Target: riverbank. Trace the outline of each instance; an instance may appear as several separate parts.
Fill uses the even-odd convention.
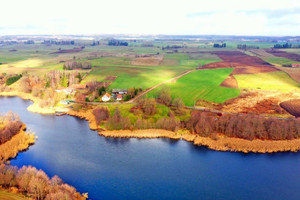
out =
[[[98,134],[106,137],[123,138],[168,138],[178,140],[180,139],[185,140],[199,146],[206,146],[212,150],[223,151],[230,151],[247,153],[251,152],[256,153],[269,153],[290,151],[295,152],[300,150],[300,139],[288,140],[273,141],[265,140],[257,140],[259,139],[252,140],[248,140],[237,138],[232,138],[219,135],[214,138],[203,137],[190,133],[187,131],[174,132],[165,130],[153,129],[148,129],[144,130],[136,130],[132,131],[128,130],[112,131],[103,131]]]
[[[8,141],[3,144],[0,145],[0,164],[12,158],[16,157],[19,152],[27,150],[29,147],[31,145],[35,143],[35,138],[34,134],[25,132],[26,126],[27,125],[23,124],[19,132],[15,135]]]

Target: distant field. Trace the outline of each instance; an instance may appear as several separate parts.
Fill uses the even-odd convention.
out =
[[[277,71],[279,72],[260,73],[256,74],[240,75],[234,75],[234,76],[238,82],[239,87],[242,88],[269,90],[270,90],[291,91],[300,89],[300,85],[286,74],[287,73],[283,72]]]
[[[148,95],[148,98],[155,97],[158,91],[163,87],[169,87],[171,94],[172,98],[180,97],[184,101],[185,105],[189,106],[193,106],[197,100],[202,99],[208,101],[219,103],[222,103],[228,99],[233,98],[238,96],[240,92],[239,89],[229,88],[219,86],[228,76],[233,70],[231,67],[226,69],[221,69],[199,70],[195,71],[188,74],[177,80],[176,83],[170,83],[165,85],[150,92]]]
[[[22,196],[22,195],[11,193],[4,191],[0,191],[0,199],[3,200],[27,200],[29,199]]]
[[[94,67],[92,71],[83,82],[93,81],[92,80],[102,81],[108,76],[117,76],[117,78],[112,84],[109,88],[115,88],[126,89],[134,87],[139,88],[145,89],[155,85],[159,83],[172,78],[187,70],[186,68],[180,67],[174,69],[171,67],[159,67],[137,66],[105,66],[101,67]]]
[[[109,57],[97,58],[88,60],[94,67],[92,71],[86,78],[84,82],[92,81],[93,80],[102,81],[108,76],[117,76],[117,78],[112,84],[109,88],[114,88],[127,89],[133,87],[145,89],[153,86],[159,83],[172,78],[188,70],[197,68],[199,64],[203,65],[208,63],[220,61],[216,56],[203,55],[199,57],[191,57],[187,54],[177,53],[179,54],[166,54],[161,64],[157,66],[141,66],[131,65],[131,58],[119,57]]]
[[[275,57],[270,57],[264,58],[262,59],[269,63],[276,65],[276,64],[279,65],[288,65],[294,63],[300,63],[300,62],[295,61],[285,58],[281,57],[277,57],[273,56]]]

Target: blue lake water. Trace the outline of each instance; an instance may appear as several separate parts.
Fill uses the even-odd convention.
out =
[[[43,170],[50,176],[58,175],[67,183],[74,186],[81,192],[88,192],[90,199],[187,199],[201,199],[205,200],[214,199],[230,200],[265,199],[275,200],[288,199],[300,199],[300,153],[250,154],[227,152],[219,152],[196,146],[184,141],[177,141],[166,139],[113,139],[100,136],[96,132],[89,129],[88,122],[71,116],[49,116],[32,113],[25,109],[32,103],[16,97],[1,97],[0,102],[0,112],[6,112],[11,110],[19,114],[23,122],[27,124],[28,129],[33,130],[38,137],[35,145],[31,146],[29,150],[18,155],[10,164],[20,166],[31,165]]]

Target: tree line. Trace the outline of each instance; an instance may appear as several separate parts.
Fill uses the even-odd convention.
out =
[[[73,40],[59,40],[61,41],[57,40],[45,40],[44,39],[43,44],[49,45],[53,44],[58,45],[74,45],[75,43],[75,41]]]
[[[243,50],[250,49],[259,49],[259,46],[251,45],[242,44],[238,44],[237,47],[237,49],[245,49]]]
[[[256,139],[269,140],[288,140],[295,139],[300,137],[300,122],[297,120],[283,120],[272,118],[267,118],[257,115],[250,114],[244,115],[237,115],[227,114],[220,116],[207,112],[195,111],[191,113],[191,118],[185,123],[185,127],[192,132],[205,137],[214,137],[218,134],[223,134],[229,137],[233,137],[245,139],[250,140]]]
[[[29,196],[33,199],[38,200],[56,200],[60,199],[69,200],[84,200],[87,198],[87,194],[81,194],[77,192],[75,188],[69,185],[64,183],[58,176],[54,176],[50,179],[45,173],[44,171],[36,169],[35,167],[29,166],[24,166],[19,169],[15,166],[0,164],[0,186],[7,189],[11,188]]]
[[[71,61],[64,63],[63,68],[65,70],[81,69],[91,69],[92,67],[91,63],[87,62],[80,62]]]
[[[128,46],[128,42],[117,40],[109,40],[108,43],[109,46]]]
[[[215,48],[226,48],[226,43],[220,43],[222,44],[216,43],[214,43],[213,46]]]
[[[273,48],[292,48],[292,43],[288,44],[290,43],[286,43],[284,44],[275,44]]]

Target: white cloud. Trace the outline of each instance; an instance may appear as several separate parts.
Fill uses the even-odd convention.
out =
[[[290,0],[212,0],[187,0],[183,1],[165,0],[126,0],[114,0],[110,1],[94,0],[77,1],[65,0],[11,0],[9,1],[1,2],[0,23],[0,34],[95,34],[108,33],[115,34],[122,33],[145,34],[222,34],[245,35],[300,35],[300,26],[298,10],[300,9],[300,1]]]

